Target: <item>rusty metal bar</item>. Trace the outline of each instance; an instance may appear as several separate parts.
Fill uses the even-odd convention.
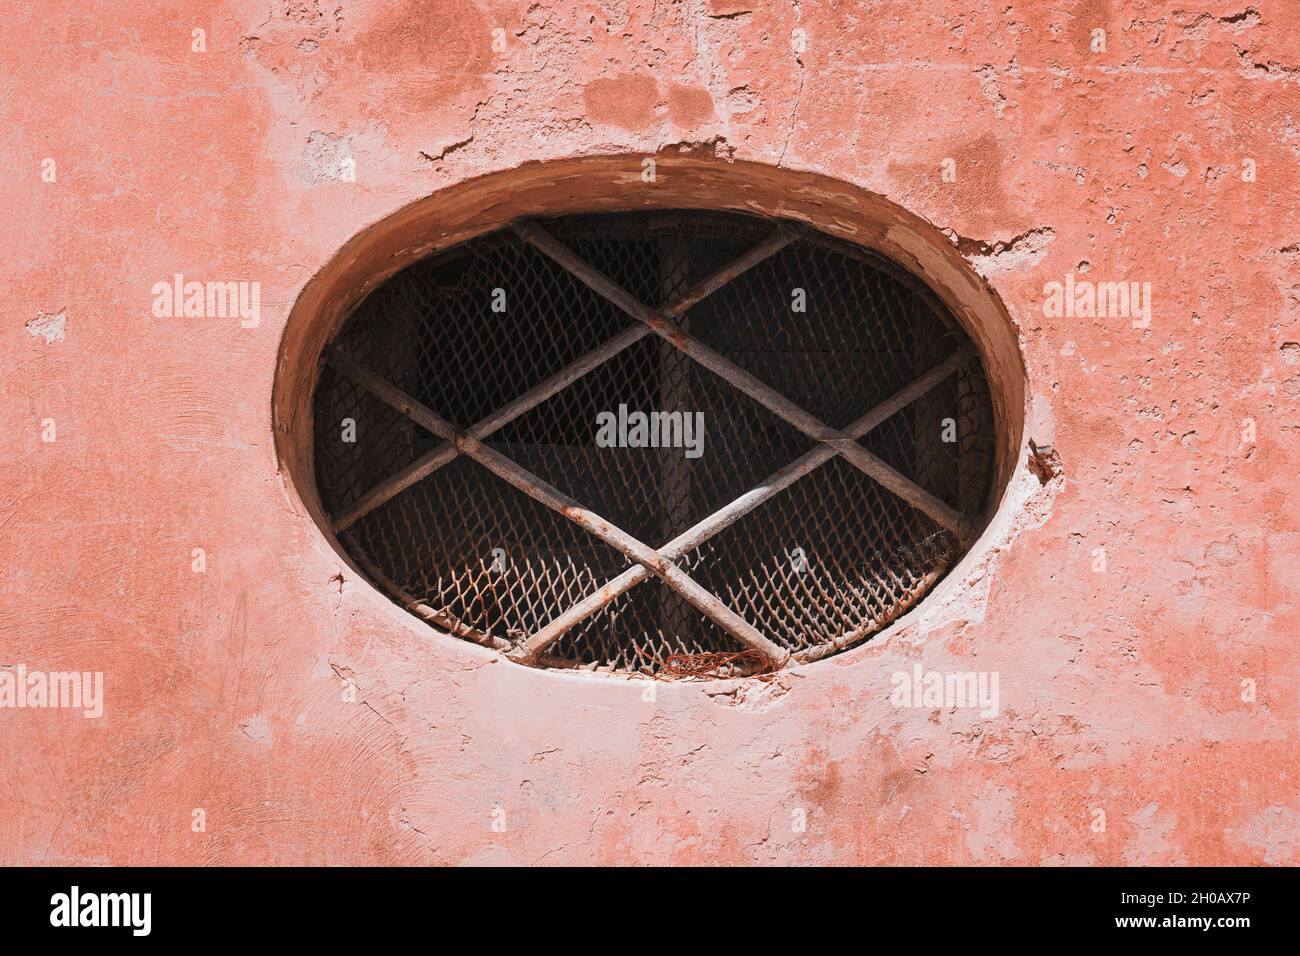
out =
[[[659,549],[661,554],[674,561],[698,547],[764,502],[834,457],[837,452],[823,443],[770,476],[748,492],[697,523]],[[553,620],[507,654],[513,659],[522,662],[534,660],[566,632],[648,577],[645,567],[637,566],[627,570]],[[977,354],[974,345],[966,345],[851,423],[842,431],[854,439],[864,436],[892,415],[936,386]]]
[[[691,525],[691,462],[684,457],[665,456],[659,464],[659,498],[664,511],[664,522],[655,538],[661,541],[671,540]],[[660,339],[653,344],[658,353],[659,409],[692,409],[691,394],[692,361],[669,343]],[[660,258],[660,301],[668,301],[684,290],[689,280],[691,265],[687,240],[678,235],[668,234],[658,238]],[[684,636],[689,634],[696,617],[689,606],[677,593],[661,588],[658,598],[658,623],[662,632]],[[683,327],[689,328],[689,317],[678,316]]]
[[[444,444],[423,455],[413,462],[380,482],[360,497],[351,505],[337,513],[331,520],[331,525],[336,534],[345,531],[364,516],[448,463],[460,454],[452,444]]]
[[[483,439],[516,418],[536,407],[593,369],[617,355],[652,331],[645,323],[638,322],[524,393],[498,411],[468,429],[475,438]],[[370,512],[456,458],[460,453],[451,443],[434,449],[379,483],[331,519],[335,533],[343,531]],[[779,251],[796,238],[794,231],[779,229],[766,240],[684,292],[665,308],[665,314],[676,316],[755,265]]]
[[[790,656],[788,651],[768,639],[659,552],[623,531],[540,478],[461,430],[380,376],[360,365],[336,346],[326,354],[330,365],[432,433],[454,444],[460,452],[474,459],[525,494],[568,518],[660,578],[707,617],[742,643],[759,651],[770,659],[774,667],[781,667]]]
[[[662,311],[666,315],[677,316],[753,267],[792,243],[798,237],[793,230],[781,227],[776,229],[769,237],[701,282],[669,301]]]
[[[733,362],[687,333],[662,314],[643,304],[535,223],[522,223],[514,226],[519,235],[605,297],[696,361],[753,398],[810,438],[828,445],[857,468],[952,532],[964,543],[968,544],[973,530],[964,515],[895,470],[843,432],[830,427]]]
[[[500,409],[469,428],[468,432],[476,438],[483,439],[550,398],[584,375],[648,335],[650,330],[641,323],[637,323],[588,352],[563,369],[534,386]],[[457,457],[460,453],[454,444],[448,443],[434,449],[377,485],[333,518],[332,524],[336,533],[344,530],[363,516]]]

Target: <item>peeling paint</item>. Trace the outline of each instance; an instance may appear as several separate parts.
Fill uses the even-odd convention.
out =
[[[28,321],[25,326],[28,333],[34,337],[39,338],[50,344],[61,341],[65,338],[67,317],[66,310],[50,313],[38,312],[36,317]]]

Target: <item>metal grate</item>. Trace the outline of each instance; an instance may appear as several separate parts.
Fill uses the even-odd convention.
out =
[[[974,345],[928,289],[889,260],[791,224],[732,214],[679,212],[581,216],[527,223],[467,243],[399,272],[358,306],[329,350],[315,397],[315,465],[320,496],[347,551],[393,598],[440,629],[503,651],[522,663],[657,675],[735,676],[817,659],[864,641],[912,607],[965,549],[990,491],[994,414]],[[679,428],[661,448],[597,442],[598,422],[627,413],[683,413],[682,423],[703,419],[701,454]]]

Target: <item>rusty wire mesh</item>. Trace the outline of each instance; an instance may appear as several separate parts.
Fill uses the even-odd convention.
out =
[[[819,444],[658,335],[646,335],[484,439],[484,443],[651,547],[660,547]],[[346,323],[334,343],[360,364],[464,430],[635,323],[625,311],[510,231],[475,240],[399,273],[366,298]],[[866,640],[912,606],[958,557],[962,546],[951,531],[841,458],[835,456],[680,558],[676,565],[796,659],[812,659]],[[915,280],[865,251],[806,233],[701,300],[676,319],[679,327],[835,429],[843,428],[967,344],[964,333]],[[462,454],[360,516],[339,533],[346,548],[401,604],[420,608],[442,628],[503,649],[514,647],[631,566],[624,554]],[[542,223],[552,236],[644,304],[657,309],[770,236],[773,222],[734,214],[682,212],[578,216]],[[560,635],[533,663],[663,675],[741,673],[754,654],[653,576]],[[861,438],[860,444],[904,476],[965,515],[979,513],[991,489],[993,410],[979,359],[972,358]],[[443,442],[344,374],[325,366],[315,396],[315,468],[322,503],[331,515],[356,508],[369,491]],[[703,455],[689,459],[682,448],[605,448],[595,444],[597,414],[629,409],[704,413]]]

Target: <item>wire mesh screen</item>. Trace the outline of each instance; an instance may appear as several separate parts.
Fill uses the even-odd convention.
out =
[[[396,600],[441,630],[494,647],[528,664],[656,675],[733,676],[824,656],[867,640],[915,604],[958,558],[990,492],[994,417],[982,367],[963,331],[918,281],[887,260],[785,223],[738,215],[685,211],[568,217],[482,237],[399,272],[361,303],[336,337],[315,396],[315,468],[320,496],[348,553]]]

